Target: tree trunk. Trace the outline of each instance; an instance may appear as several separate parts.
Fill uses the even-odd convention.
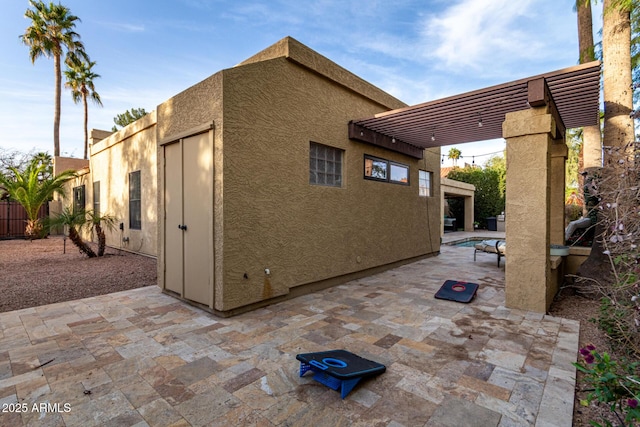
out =
[[[31,240],[40,238],[43,230],[43,226],[39,219],[32,220],[28,219],[26,224],[25,231],[25,236]]]
[[[86,93],[83,92],[82,97],[83,101],[84,113],[84,159],[88,159],[88,107],[87,102]]]
[[[79,235],[77,231],[74,227],[69,227],[69,237],[74,244],[79,248],[80,252],[85,254],[89,257],[97,257],[96,253],[85,243]]]
[[[591,3],[584,0],[577,0],[576,3],[578,23],[579,57],[579,63],[585,63],[595,61]],[[600,168],[602,165],[602,147],[600,126],[595,126],[583,127],[583,146],[581,154],[581,162],[583,166],[580,170],[591,172],[593,168]]]
[[[59,134],[60,128],[61,102],[61,74],[60,53],[56,53],[54,56],[55,89],[54,123],[54,157],[60,156],[60,138]]]
[[[101,224],[96,224],[95,226],[95,230],[97,235],[98,241],[98,254],[96,254],[100,257],[103,256],[105,251],[106,245],[106,236],[104,231],[100,225]]]
[[[635,140],[633,120],[630,116],[633,105],[631,59],[631,37],[630,10],[626,10],[621,7],[612,6],[613,0],[604,0],[603,5],[604,12],[602,45],[603,49],[603,82],[604,104],[604,145],[608,147],[624,147]],[[605,162],[607,157],[605,152]]]
[[[609,151],[609,147],[625,150],[629,143],[629,150],[634,139],[633,120],[630,116],[633,103],[632,95],[631,60],[631,42],[630,11],[619,5],[613,6],[614,0],[604,0],[603,5],[604,18],[603,23],[603,82],[604,104],[604,131],[603,144],[605,148],[602,175],[597,178],[600,182],[605,182],[618,179],[616,171],[620,166],[618,160],[621,153]],[[603,220],[599,217],[597,224],[593,247],[590,255],[578,270],[578,275],[592,279],[604,284],[612,282],[612,269],[608,255],[604,254],[603,240],[608,231],[603,225]],[[606,205],[615,201],[602,199],[599,202],[600,206]],[[610,210],[603,209],[599,215],[608,214]]]

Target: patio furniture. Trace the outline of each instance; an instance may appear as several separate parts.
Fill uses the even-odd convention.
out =
[[[295,358],[301,362],[300,369],[300,378],[310,369],[314,374],[313,379],[335,390],[341,389],[341,397],[343,400],[361,379],[382,374],[386,369],[385,365],[361,357],[345,350],[332,350],[332,351],[298,354]]]
[[[474,245],[474,263],[476,260],[476,256],[477,252],[491,253],[497,255],[497,266],[500,267],[500,258],[506,256],[506,241],[500,240],[490,239],[492,240],[484,240]]]
[[[571,221],[568,225],[565,230],[565,240],[569,240],[572,236],[576,230],[580,230],[587,229],[592,226],[592,219],[588,217],[584,217],[577,220]]]
[[[444,227],[445,229],[448,227],[452,229],[454,232],[456,229],[456,218],[452,218],[446,217],[443,220]]]

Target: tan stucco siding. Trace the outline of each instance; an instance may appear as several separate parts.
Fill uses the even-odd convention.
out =
[[[224,71],[224,206],[223,290],[216,302],[216,310],[227,310],[289,292],[290,288],[439,251],[439,197],[425,198],[418,196],[418,169],[438,172],[439,149],[426,153],[424,161],[348,139],[347,124],[352,119],[381,112],[380,105],[283,57]],[[309,185],[309,141],[316,142],[344,150],[343,187],[338,188]],[[410,186],[363,180],[364,153],[408,165],[410,169]],[[270,276],[265,275],[264,268],[270,269]],[[440,194],[437,186],[433,194]]]
[[[100,213],[116,216],[118,224],[123,222],[124,230],[107,231],[107,245],[154,256],[157,256],[157,201],[156,130],[156,113],[152,112],[140,120],[93,145],[91,151],[91,161],[92,181],[88,192],[93,193],[92,182],[100,181]],[[140,170],[141,192],[141,229],[130,229],[129,188],[130,173]],[[93,194],[90,201],[93,203]],[[92,205],[87,207],[93,209]]]
[[[368,98],[383,108],[392,109],[406,107],[406,104],[323,56],[291,37],[285,37],[273,45],[240,63],[239,66],[266,61],[277,58],[286,58],[290,61],[294,62],[358,93],[362,96]]]
[[[91,145],[90,166],[80,177],[69,182],[63,206],[72,206],[72,188],[79,185],[85,185],[85,210],[94,210],[94,182],[100,181],[100,213],[115,216],[117,221],[116,227],[122,222],[125,228],[122,232],[117,228],[113,231],[106,230],[107,245],[153,256],[157,256],[157,204],[156,143],[155,139],[156,113],[152,112],[134,123],[98,142]],[[129,229],[129,173],[140,170],[141,184],[141,229]],[[97,239],[89,233],[84,233],[83,237],[88,240]],[[128,238],[128,242],[123,242],[122,238]]]
[[[160,143],[170,142],[173,136],[182,136],[190,130],[212,122],[221,122],[222,114],[222,82],[223,72],[219,72],[176,95],[159,105],[157,109],[158,119],[158,125],[157,136]]]
[[[213,130],[214,150],[214,206],[222,206],[224,194],[223,187],[223,150],[222,131],[223,127],[222,116],[222,84],[223,73],[219,72],[176,95],[158,106],[157,152],[158,160],[157,171],[159,180],[158,195],[158,211],[162,213],[159,217],[158,230],[158,249],[159,253],[158,264],[158,282],[162,288],[165,280],[164,275],[165,256],[164,237],[165,224],[164,217],[163,184],[165,180],[178,179],[180,177],[165,177],[163,160],[164,152],[164,144],[171,143],[187,136],[196,129],[201,130],[203,126],[211,126]],[[215,283],[222,283],[222,275],[221,259],[223,240],[222,226],[223,220],[223,209],[214,209],[211,227],[214,231],[212,235],[214,250],[213,269]],[[214,287],[215,300],[221,299],[221,289]],[[169,242],[166,244],[177,244],[177,242]]]

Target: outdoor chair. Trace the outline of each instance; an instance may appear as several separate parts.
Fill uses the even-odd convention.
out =
[[[454,231],[456,231],[456,218],[452,218],[446,217],[443,219],[444,229],[450,228]]]
[[[493,254],[497,254],[497,266],[500,267],[500,258],[506,256],[506,242],[502,240],[495,240],[484,240],[474,245],[474,263],[476,260],[476,256],[477,252],[481,252]]]

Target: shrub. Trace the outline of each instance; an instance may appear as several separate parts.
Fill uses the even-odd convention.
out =
[[[583,358],[583,363],[574,363],[577,369],[585,374],[585,381],[589,386],[590,391],[585,400],[581,401],[582,406],[588,406],[591,402],[595,401],[609,405],[609,409],[613,412],[623,427],[637,425],[636,422],[640,422],[640,379],[637,375],[638,363],[628,363],[624,360],[620,363],[612,360],[609,354],[604,351],[601,355],[592,344],[579,350]],[[594,426],[613,426],[609,420],[603,420],[605,425],[592,420]]]

